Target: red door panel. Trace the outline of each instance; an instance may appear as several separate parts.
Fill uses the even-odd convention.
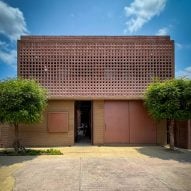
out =
[[[129,116],[128,101],[105,101],[104,108],[105,127],[105,135],[104,139],[105,143],[129,143],[129,136],[130,138],[129,131]]]
[[[144,106],[142,101],[129,101],[129,111],[130,117],[129,115],[130,121],[130,143],[139,144],[143,143],[144,144],[156,144],[156,125],[153,119],[149,116],[147,111],[145,107]]]

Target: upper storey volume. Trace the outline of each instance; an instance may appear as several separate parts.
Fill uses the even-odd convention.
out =
[[[48,89],[50,98],[67,99],[135,99],[142,98],[146,87],[151,82],[156,78],[163,80],[173,78],[174,76],[174,41],[168,36],[22,36],[18,43],[18,75],[24,78],[31,78],[35,79]]]

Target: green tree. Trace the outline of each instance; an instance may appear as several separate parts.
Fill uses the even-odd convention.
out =
[[[186,120],[191,118],[191,81],[187,79],[173,79],[175,80],[170,80],[162,82],[155,82],[149,85],[146,91],[145,96],[145,104],[149,112],[153,118],[158,120],[165,119],[169,121],[170,148],[174,151],[174,132],[175,120]]]
[[[15,138],[13,142],[13,146],[17,152],[21,150],[25,148],[20,144],[19,137],[19,124],[31,124],[36,123],[40,121],[42,117],[42,113],[45,108],[47,101],[46,90],[33,80],[21,79],[9,79],[0,82],[0,122],[3,123],[7,123],[14,126],[15,130]]]

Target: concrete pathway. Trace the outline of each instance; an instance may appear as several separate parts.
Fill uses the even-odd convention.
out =
[[[10,157],[0,157],[0,190],[10,190],[13,188],[14,191],[34,191],[38,190],[57,191],[138,191],[152,191],[173,191],[191,191],[191,151],[183,150],[171,152],[162,147],[113,147],[75,146],[73,147],[58,148],[65,154],[62,156],[42,156],[34,157],[30,156]]]

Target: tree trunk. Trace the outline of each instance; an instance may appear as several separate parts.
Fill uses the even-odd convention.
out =
[[[24,152],[26,151],[24,147],[20,144],[19,135],[19,128],[18,124],[14,124],[15,132],[15,138],[13,143],[13,147],[16,153],[17,152],[18,154],[19,151]]]
[[[19,131],[18,124],[15,123],[14,125],[15,131],[15,135],[14,139],[13,146],[15,150],[15,152],[19,152],[20,143],[19,140]]]
[[[170,142],[170,148],[171,150],[175,150],[174,143],[174,132],[175,120],[174,119],[170,119],[169,128]]]
[[[19,133],[18,124],[14,124],[15,130],[15,141],[19,141]]]

